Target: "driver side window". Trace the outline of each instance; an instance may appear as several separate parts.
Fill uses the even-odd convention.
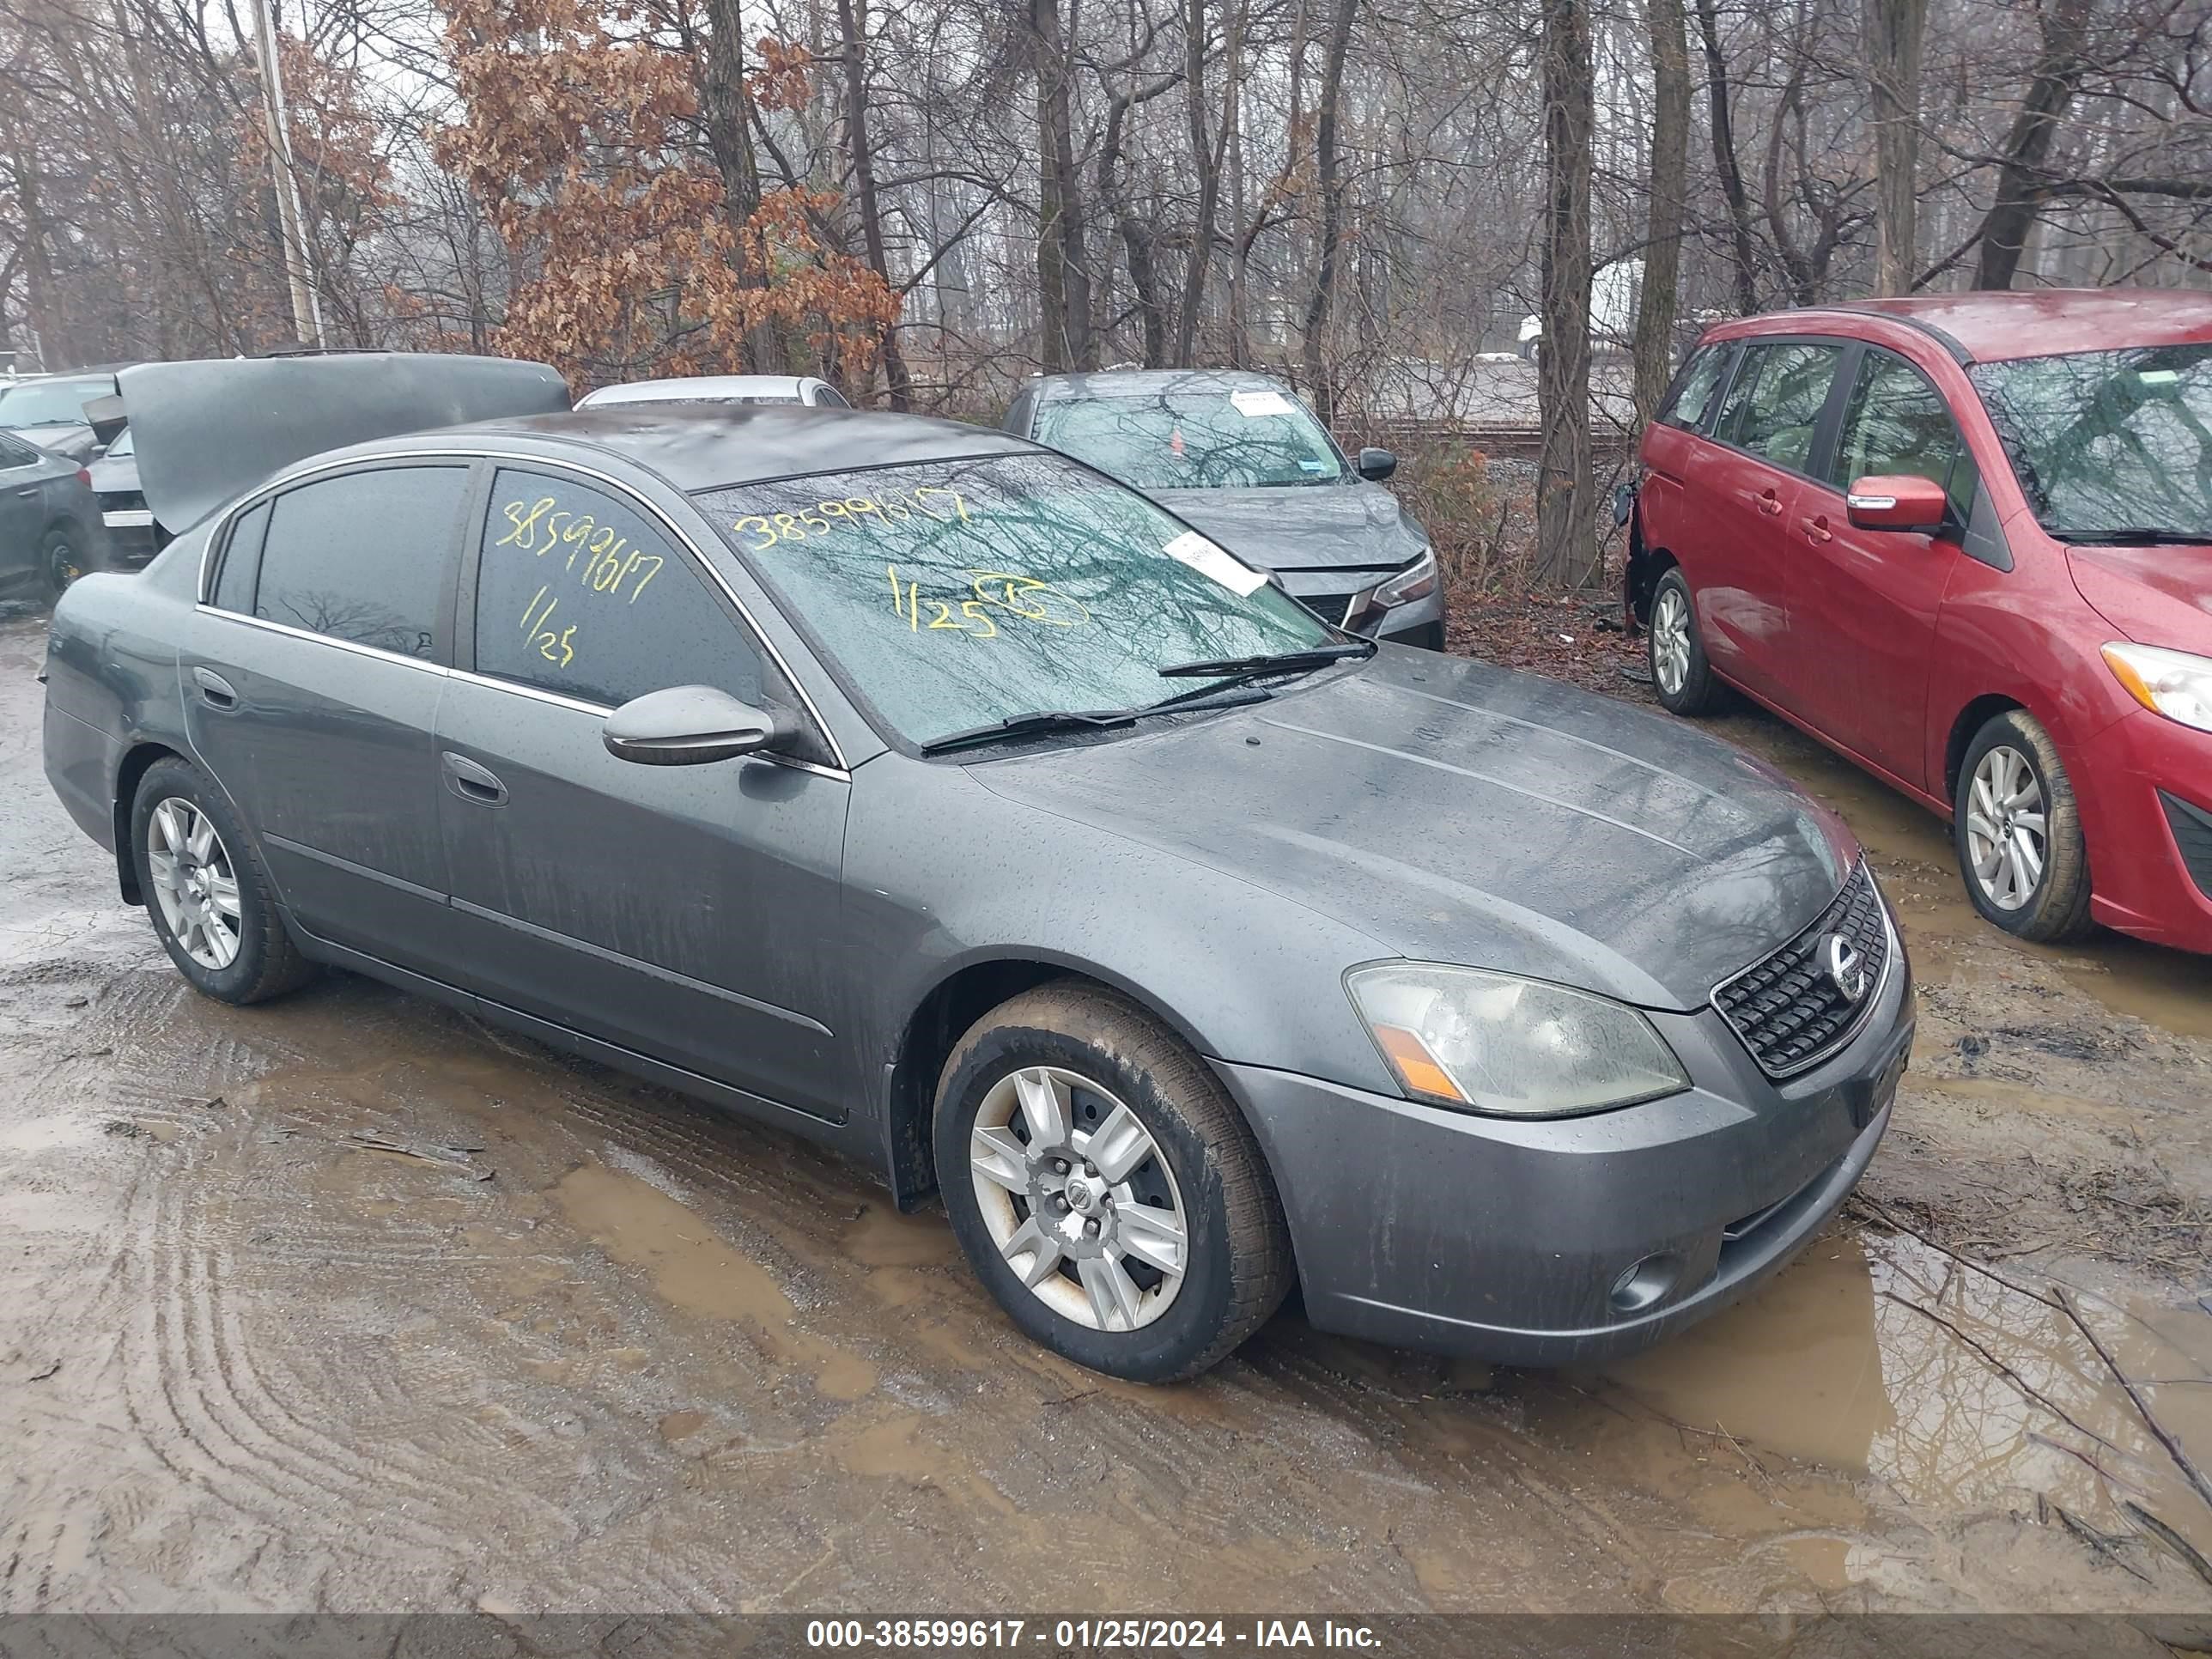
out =
[[[690,556],[642,512],[613,492],[556,473],[503,467],[495,473],[482,542],[476,594],[475,672],[611,708],[649,692],[688,684],[713,686],[757,707],[764,701],[763,659],[745,628],[725,606]]]
[[[1916,368],[1884,351],[1868,350],[1844,422],[1829,481],[1845,490],[1858,477],[1914,475],[1943,486],[1954,516],[1963,526],[1970,514],[1978,479],[1977,468],[1942,396]]]

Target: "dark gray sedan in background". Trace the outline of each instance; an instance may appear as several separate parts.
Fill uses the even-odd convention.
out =
[[[1032,379],[1014,398],[1005,428],[1079,459],[1154,498],[1249,565],[1273,573],[1285,588],[1328,621],[1359,634],[1439,651],[1445,643],[1444,611],[1434,555],[1426,532],[1382,483],[1395,473],[1397,458],[1387,450],[1367,447],[1348,459],[1290,386],[1271,377],[1247,371],[1119,370]]]
[[[0,596],[54,597],[71,584],[94,561],[102,534],[88,475],[78,461],[43,450],[14,434],[0,431]]]
[[[355,357],[143,368],[124,376],[148,497],[163,522],[192,524],[139,577],[88,577],[57,608],[49,659],[45,757],[51,781],[194,986],[234,1004],[274,997],[325,963],[362,971],[844,1150],[913,1206],[937,1189],[974,1268],[1024,1331],[1081,1364],[1140,1381],[1192,1376],[1251,1334],[1296,1281],[1318,1327],[1525,1364],[1583,1360],[1643,1343],[1726,1304],[1784,1262],[1841,1204],[1882,1136],[1912,1030],[1911,975],[1881,896],[1846,830],[1768,769],[1692,730],[1548,682],[1357,639],[1317,621],[1215,543],[1095,471],[1009,434],[918,418],[829,410],[533,411],[564,404],[550,370],[484,360]]]

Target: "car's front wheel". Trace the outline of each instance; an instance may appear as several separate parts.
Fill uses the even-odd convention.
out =
[[[1717,706],[1720,692],[1705,656],[1688,585],[1679,567],[1667,570],[1654,589],[1647,635],[1648,659],[1655,690],[1662,705],[1677,715],[1693,716],[1710,712]]]
[[[300,954],[277,912],[276,897],[242,825],[214,781],[193,764],[173,757],[157,761],[142,777],[132,804],[132,849],[139,891],[145,899],[155,932],[178,969],[201,992],[220,1000],[242,1006],[294,989],[313,975],[313,967]]]
[[[1988,720],[1970,744],[1960,769],[1954,807],[1954,836],[1968,896],[1983,915],[2018,937],[2038,942],[2059,942],[2080,937],[2090,929],[2090,872],[2074,793],[2063,763],[2045,728],[2025,710],[2014,709]]]
[[[1252,1134],[1204,1061],[1133,1002],[1102,988],[1069,982],[1042,987],[1012,999],[975,1024],[948,1058],[937,1093],[934,1139],[939,1182],[957,1238],[974,1268],[1016,1323],[1035,1340],[1087,1367],[1133,1381],[1165,1383],[1203,1372],[1247,1339],[1279,1304],[1292,1278],[1286,1228],[1278,1196]]]

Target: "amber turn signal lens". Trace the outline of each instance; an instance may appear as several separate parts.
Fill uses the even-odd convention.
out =
[[[1418,1034],[1401,1027],[1379,1024],[1373,1028],[1377,1039],[1405,1086],[1413,1092],[1464,1103],[1467,1098],[1446,1072],[1435,1060]]]

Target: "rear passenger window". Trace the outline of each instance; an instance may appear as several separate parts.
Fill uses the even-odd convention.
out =
[[[447,578],[453,563],[469,474],[465,465],[394,467],[354,472],[302,485],[275,499],[265,538],[252,614],[328,636],[419,659],[435,659],[443,653],[440,634]]]
[[[264,501],[238,518],[226,540],[210,602],[222,609],[242,612],[252,611],[255,582],[272,505]]]
[[[1735,380],[1716,436],[1794,472],[1809,469],[1814,437],[1843,352],[1840,345],[1813,343],[1786,343],[1752,346]]]
[[[1692,430],[1702,429],[1733,348],[1722,344],[1706,347],[1693,353],[1682,371],[1674,394],[1659,417],[1666,423]]]
[[[555,474],[502,468],[495,477],[477,579],[475,641],[477,672],[613,707],[653,690],[691,684],[715,687],[757,706],[763,701],[762,662],[750,637],[718,599],[691,557],[644,514],[615,494]]]

